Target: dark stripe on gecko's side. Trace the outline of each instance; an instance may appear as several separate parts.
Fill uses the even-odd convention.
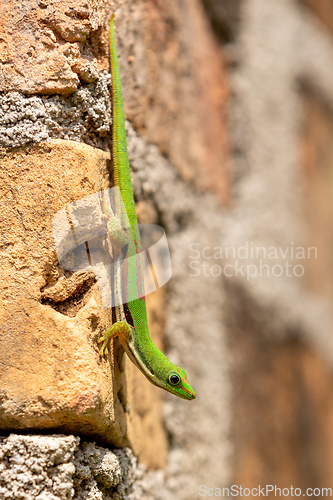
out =
[[[124,305],[123,303],[124,312],[127,323],[134,328],[134,323],[133,318],[130,311],[127,303],[125,303]]]

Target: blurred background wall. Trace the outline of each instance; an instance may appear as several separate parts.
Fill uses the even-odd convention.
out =
[[[264,267],[260,276],[260,262],[265,250],[260,250],[260,256],[243,260],[258,270],[258,275],[248,278],[229,279],[226,283],[227,297],[228,339],[232,353],[233,410],[231,424],[234,448],[233,482],[244,485],[273,484],[280,486],[323,487],[332,485],[332,362],[332,301],[333,117],[332,113],[333,95],[333,5],[331,1],[247,0],[236,2],[210,2],[205,4],[211,15],[216,32],[223,40],[229,64],[230,88],[229,116],[233,179],[228,237],[232,245],[252,245],[274,252],[265,261],[271,272]],[[279,268],[273,268],[276,263],[285,268],[279,277]],[[287,262],[293,266],[287,271]],[[276,250],[280,257],[273,257]]]

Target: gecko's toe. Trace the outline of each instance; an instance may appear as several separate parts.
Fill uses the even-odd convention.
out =
[[[103,357],[107,355],[108,354],[108,350],[107,343],[105,335],[101,337],[97,340],[98,344],[102,344],[100,349],[99,352],[101,357]]]
[[[107,346],[103,345],[99,352],[100,352],[100,356],[103,357],[108,355],[108,350]]]

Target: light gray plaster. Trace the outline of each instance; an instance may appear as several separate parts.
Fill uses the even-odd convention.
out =
[[[38,96],[28,97],[16,92],[11,92],[4,94],[0,94],[0,146],[9,147],[17,147],[47,140],[51,138],[58,138],[84,142],[102,149],[106,149],[111,120],[111,110],[109,86],[111,81],[108,73],[102,72],[97,83],[86,85],[82,85],[70,97],[66,98],[57,95],[53,96]]]

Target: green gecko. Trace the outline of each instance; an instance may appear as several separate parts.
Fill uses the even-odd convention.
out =
[[[116,306],[116,321],[97,342],[103,342],[100,352],[101,356],[107,353],[110,340],[118,336],[123,347],[129,358],[151,383],[181,398],[192,401],[196,396],[195,392],[189,384],[185,371],[170,361],[153,343],[149,333],[145,300],[144,295],[143,272],[142,265],[137,257],[125,260],[126,264],[122,271],[122,277],[115,275],[115,295],[121,298],[122,306]],[[117,237],[114,232],[117,227],[116,216],[122,220],[121,203],[116,201],[116,213],[115,216],[103,201],[102,204],[109,231],[108,235],[115,253],[125,252],[127,256],[137,255],[141,248],[141,244],[130,173],[130,168],[127,150],[124,110],[120,76],[114,30],[113,14],[110,21],[110,53],[112,84],[113,149],[114,186],[119,188],[130,226],[123,231],[117,231]],[[121,290],[120,283],[127,283],[127,289],[134,286],[137,288],[137,299],[126,302],[126,290]]]

